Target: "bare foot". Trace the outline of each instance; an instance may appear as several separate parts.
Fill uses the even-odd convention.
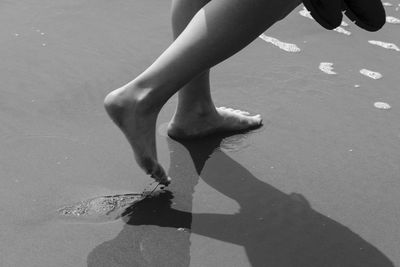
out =
[[[164,170],[157,160],[155,136],[155,125],[159,109],[152,108],[147,105],[145,99],[146,91],[140,91],[129,88],[122,87],[113,91],[107,95],[104,101],[105,109],[111,118],[122,131],[128,140],[133,150],[136,161],[141,168],[154,179],[162,184],[167,185],[170,183],[170,179],[166,174]]]
[[[262,126],[262,120],[260,114],[252,116],[247,112],[224,107],[219,107],[213,111],[201,114],[197,114],[193,112],[188,112],[179,114],[175,114],[168,126],[168,135],[174,138],[183,139],[188,139],[204,137],[204,136],[222,132],[236,132],[248,130]]]

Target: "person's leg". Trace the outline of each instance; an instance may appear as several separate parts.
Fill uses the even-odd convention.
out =
[[[198,111],[199,113],[208,112],[214,109],[214,104],[213,104],[210,92],[209,69],[207,69],[189,82],[178,91],[178,102],[175,114],[179,116],[188,111],[193,112]],[[171,20],[174,40],[177,38],[186,27],[193,17],[203,6],[207,4],[210,0],[194,0],[190,1],[184,0],[172,0]]]
[[[183,86],[201,73],[231,56],[245,47],[260,34],[276,22],[284,17],[300,4],[300,0],[212,0],[197,13],[185,29],[173,43],[157,58],[155,62],[136,78],[124,86],[113,91],[105,97],[105,108],[112,119],[118,125],[129,141],[134,152],[135,158],[140,167],[158,181],[168,183],[165,172],[157,160],[155,141],[155,128],[157,116],[165,102]]]
[[[228,131],[243,130],[260,126],[261,120],[259,115],[253,116],[249,116],[247,112],[222,107],[216,108],[211,98],[210,87],[209,68],[193,79],[180,89],[178,93],[178,103],[173,117],[168,126],[168,135],[174,138],[194,138],[204,136],[216,131]],[[172,24],[174,39],[176,39],[193,17],[203,6],[207,4],[210,0],[172,0]]]

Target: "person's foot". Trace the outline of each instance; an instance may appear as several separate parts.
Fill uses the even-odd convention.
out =
[[[239,132],[249,130],[260,127],[262,124],[262,120],[259,114],[252,116],[247,112],[224,107],[220,107],[204,113],[187,112],[180,114],[175,114],[168,126],[168,135],[173,138],[180,139],[189,139],[200,138],[209,135],[222,132]]]
[[[146,99],[148,91],[144,90],[136,90],[132,88],[122,87],[113,91],[107,95],[104,101],[105,108],[110,117],[123,132],[131,145],[136,160],[138,164],[144,171],[161,184],[168,185],[170,181],[161,165],[157,161],[155,138],[155,126],[158,113],[160,109],[150,105]]]

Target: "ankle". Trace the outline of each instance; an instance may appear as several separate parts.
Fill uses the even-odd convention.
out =
[[[115,114],[116,113],[120,114],[126,112],[132,112],[134,109],[134,112],[141,114],[157,113],[161,110],[162,104],[158,103],[154,98],[151,93],[151,89],[138,88],[133,86],[128,85],[117,89],[113,91],[106,96],[104,100],[104,105],[107,111]]]
[[[176,109],[176,115],[181,115],[187,117],[197,117],[202,118],[212,116],[217,114],[216,108],[215,107],[213,103],[199,103],[201,104],[195,103],[190,104],[192,105],[186,105],[178,104],[177,108]]]

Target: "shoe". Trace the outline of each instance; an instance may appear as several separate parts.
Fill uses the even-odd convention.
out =
[[[343,14],[342,14],[343,0],[302,0],[304,5],[311,15],[320,25],[329,30],[332,30],[336,28],[341,24],[342,20]],[[360,0],[358,1],[364,1]],[[378,1],[380,0],[375,0]]]
[[[345,15],[359,27],[372,32],[377,31],[382,28],[386,21],[386,17],[385,10],[382,4],[381,0],[343,0],[343,5],[342,9]]]

